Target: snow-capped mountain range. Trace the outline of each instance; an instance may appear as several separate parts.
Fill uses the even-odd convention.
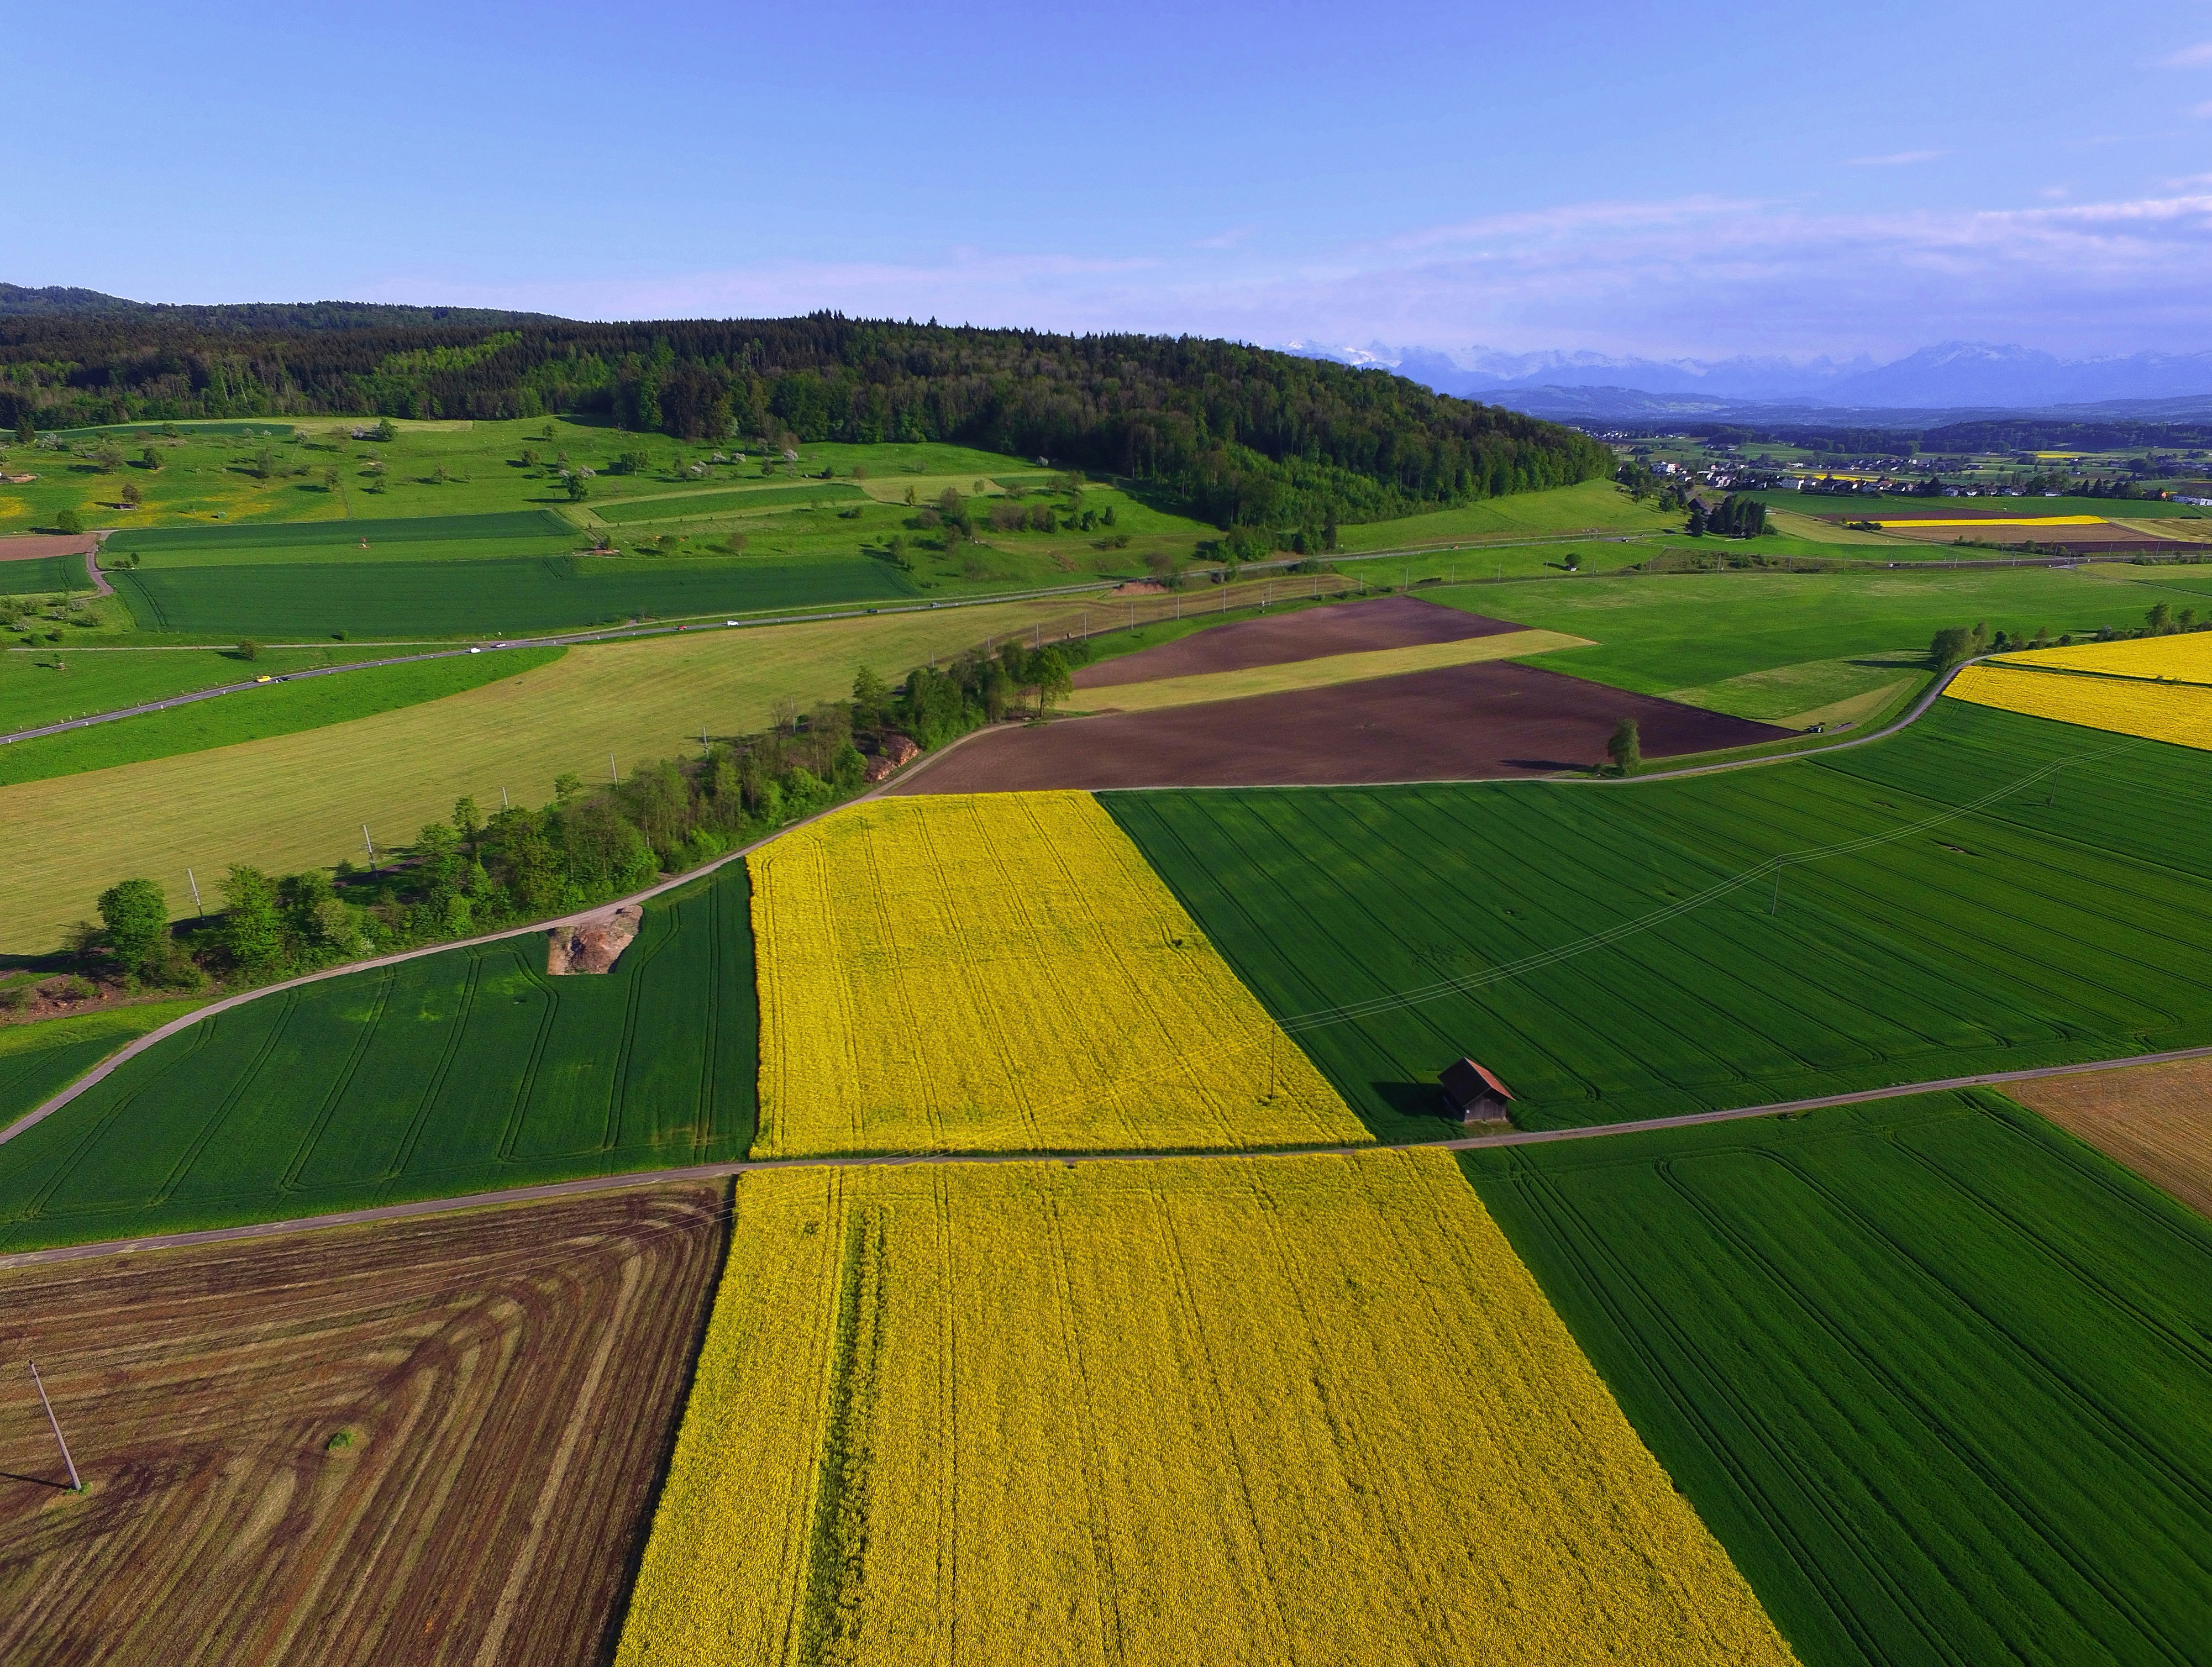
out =
[[[2103,402],[2212,396],[2212,353],[2148,352],[2069,361],[2037,350],[1978,343],[1946,342],[1882,364],[1866,356],[1850,359],[1736,356],[1716,361],[1661,360],[1583,352],[1508,353],[1477,347],[1455,351],[1423,347],[1336,347],[1292,341],[1286,350],[1347,363],[1385,368],[1446,393],[1486,398],[1543,390],[1586,390],[1579,403],[1602,406],[1600,391],[1632,395],[1682,396],[1729,404],[1775,402],[1858,409],[2042,408]]]

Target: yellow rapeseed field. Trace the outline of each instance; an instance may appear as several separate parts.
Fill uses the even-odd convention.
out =
[[[714,1663],[1030,1667],[1030,1664],[1546,1667],[1787,1664],[1794,1658],[1723,1549],[1675,1490],[1446,1153],[1376,1153],[769,1172],[740,1181],[728,1268],[617,1656],[619,1667]]]
[[[895,797],[854,806],[778,840],[750,857],[760,1016],[760,1114],[757,1157],[875,1151],[1045,1151],[1346,1144],[1372,1137],[1237,977],[1126,836],[1086,793]]]
[[[2212,751],[2212,689],[2197,684],[2135,682],[2112,677],[2036,672],[1983,664],[1964,669],[1945,692],[1967,702],[2113,732]]]
[[[2091,642],[1999,656],[1996,662],[2135,678],[2212,684],[2212,632],[2190,632],[2106,642]]]

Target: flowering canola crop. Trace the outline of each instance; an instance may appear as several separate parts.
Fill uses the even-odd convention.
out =
[[[2168,635],[2103,642],[2090,642],[1999,656],[1995,663],[2143,678],[2212,684],[2212,632],[2184,631]]]
[[[1086,793],[893,798],[856,806],[777,840],[750,857],[760,1016],[759,1130],[753,1153],[761,1157],[872,1151],[1083,1150],[1366,1143],[1372,1137],[1228,966],[1122,831]]]
[[[1971,703],[2112,732],[2137,736],[2212,751],[2212,689],[2199,684],[2143,682],[2117,677],[2030,671],[1984,663],[1965,668],[1947,689],[1947,695]]]
[[[729,1263],[618,1651],[619,1664],[1787,1664],[1794,1658],[1729,1558],[1650,1455],[1449,1155],[1374,1153],[753,1173],[739,1182]]]

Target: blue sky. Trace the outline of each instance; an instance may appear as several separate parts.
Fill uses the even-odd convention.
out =
[[[2063,4],[1604,5],[823,6],[819,8],[379,3],[15,8],[4,48],[19,104],[0,202],[0,278],[173,301],[342,298],[526,307],[588,318],[787,313],[817,308],[1076,330],[1122,328],[1285,339],[1682,355],[1894,355],[1949,337],[2020,343],[2065,355],[2212,348],[2212,4],[2148,0],[2121,10]]]

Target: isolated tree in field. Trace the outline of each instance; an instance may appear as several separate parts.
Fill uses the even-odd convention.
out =
[[[1930,642],[1929,658],[1932,668],[1939,674],[1966,659],[1972,651],[1972,633],[1965,627],[1951,627],[1937,631]]]
[[[1637,721],[1631,718],[1622,718],[1607,744],[1608,754],[1619,772],[1624,776],[1634,773],[1640,766],[1640,736]]]
[[[27,446],[33,444],[37,437],[37,431],[29,415],[26,413],[19,416],[15,429],[15,435],[19,443]]]
[[[2148,630],[2154,634],[2166,634],[2172,627],[2172,610],[2169,604],[2162,600],[2154,605],[2147,612],[2146,620]]]
[[[248,661],[257,660],[261,651],[261,645],[257,640],[247,638],[240,640],[234,651],[235,657]]]
[[[65,534],[74,535],[82,532],[84,526],[83,518],[80,511],[73,507],[63,509],[57,516],[55,524],[58,530]]]
[[[156,447],[149,445],[143,448],[139,462],[140,467],[151,472],[159,472],[162,465],[162,460]]]
[[[322,484],[325,491],[334,491],[337,487],[340,477],[338,470],[334,466],[325,466],[322,472]]]
[[[125,968],[135,976],[158,970],[168,935],[168,915],[164,893],[157,884],[143,878],[124,880],[100,894],[97,901],[109,947]]]
[[[571,473],[566,480],[566,490],[570,502],[582,502],[589,496],[589,484],[580,474]]]
[[[378,441],[388,443],[396,439],[398,432],[392,420],[387,417],[380,419],[374,431],[374,437]]]
[[[125,484],[118,495],[119,500],[126,508],[137,508],[142,502],[142,495],[138,487],[134,484]]]
[[[1708,517],[1702,502],[1692,501],[1689,511],[1686,529],[1689,536],[1700,538],[1705,534],[1708,526]]]

